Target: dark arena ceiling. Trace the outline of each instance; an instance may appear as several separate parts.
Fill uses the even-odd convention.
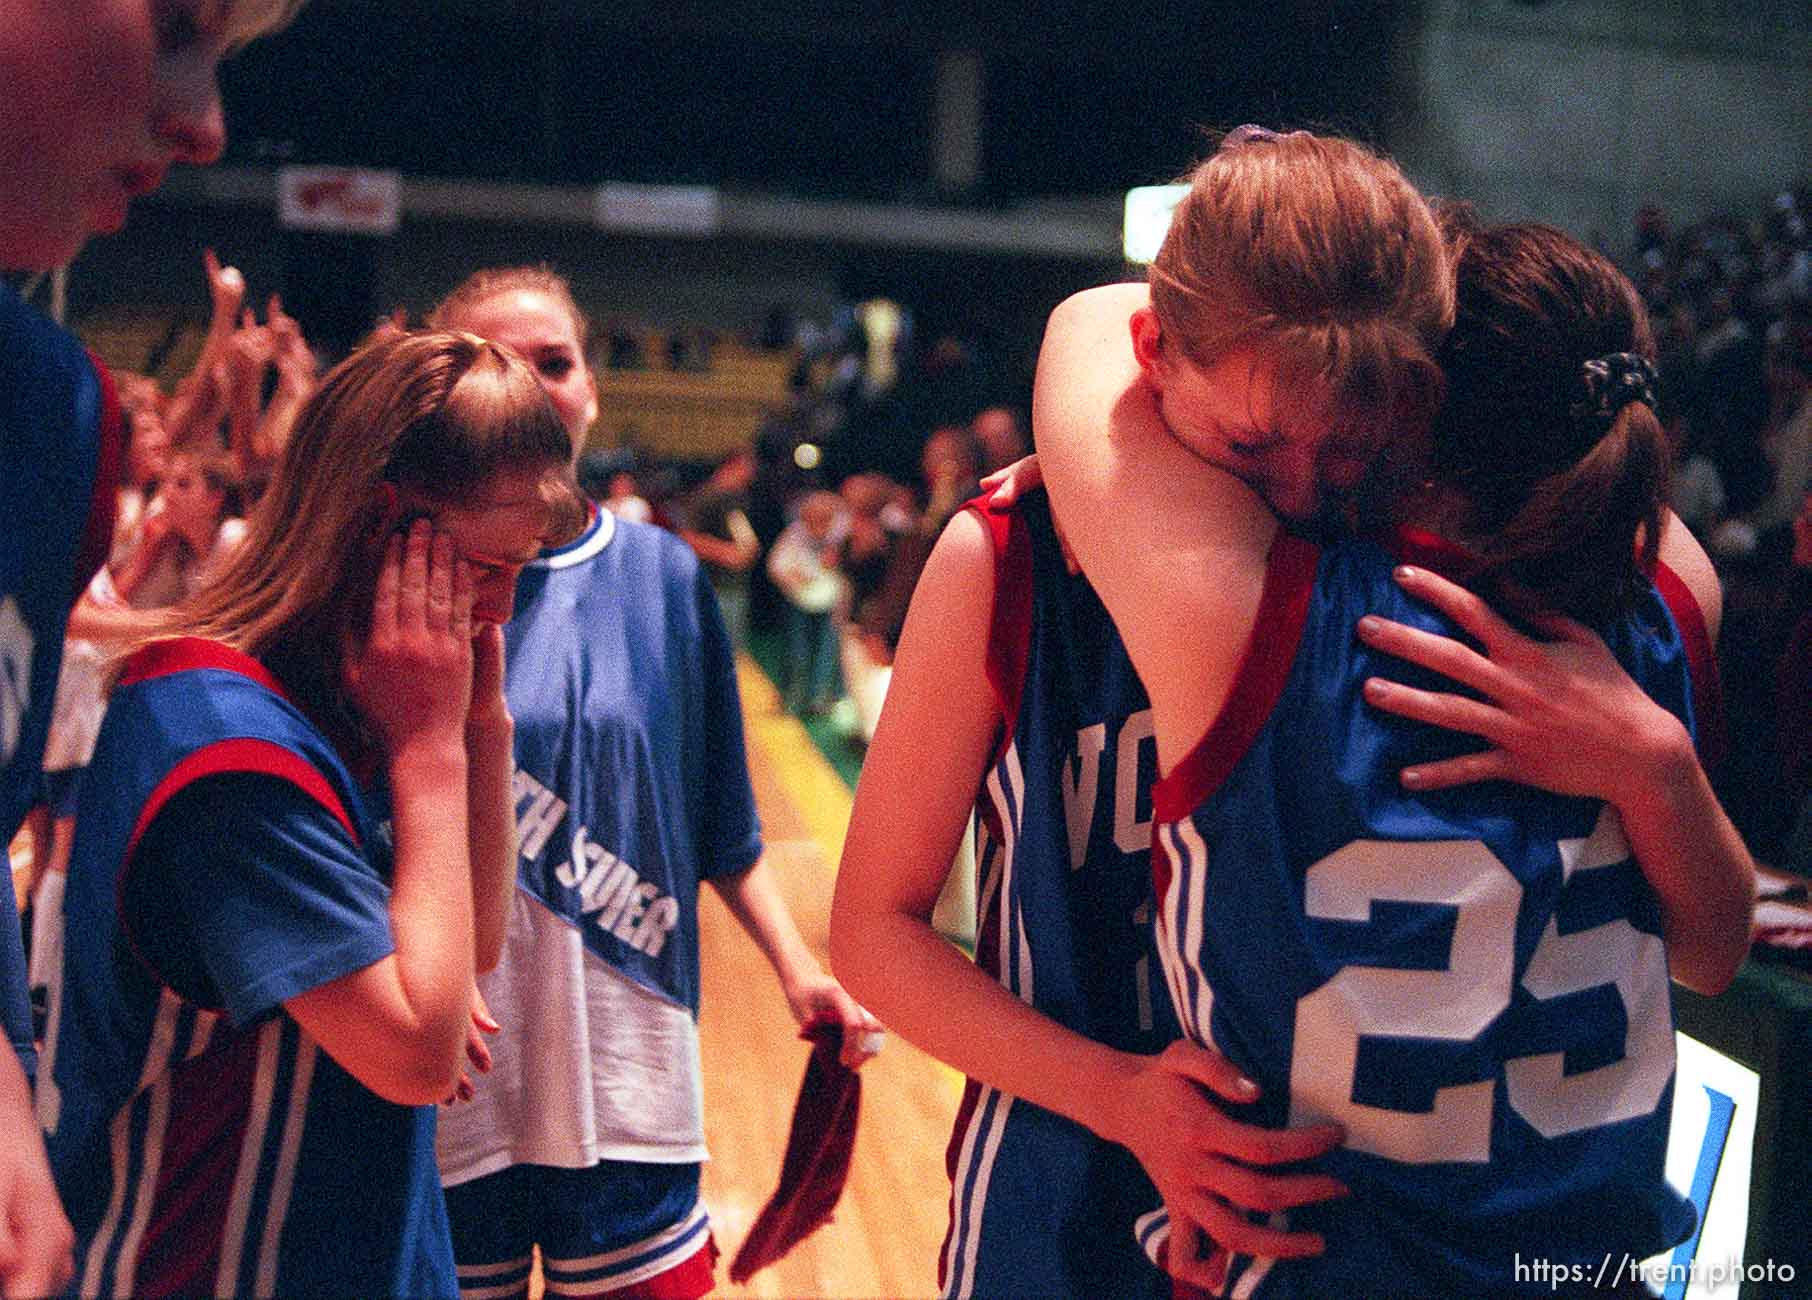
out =
[[[1012,203],[1036,196],[1105,192],[1170,176],[1199,152],[1203,131],[1248,120],[1330,126],[1377,138],[1386,119],[1392,35],[1416,7],[1379,0],[1279,0],[1259,5],[925,0],[899,5],[867,0],[664,0],[313,0],[286,34],[253,45],[226,69],[225,82],[236,162],[342,162],[396,168],[410,174],[572,184],[611,180],[698,184],[817,197]],[[955,53],[980,58],[982,179],[963,195],[937,194],[930,168],[933,103],[940,56]]]

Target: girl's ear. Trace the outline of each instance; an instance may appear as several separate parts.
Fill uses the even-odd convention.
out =
[[[1163,355],[1161,326],[1154,310],[1144,305],[1133,312],[1128,323],[1135,358],[1150,383],[1159,384],[1159,371]]]

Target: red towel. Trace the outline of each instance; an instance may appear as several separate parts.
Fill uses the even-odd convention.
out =
[[[784,1257],[792,1247],[830,1219],[845,1185],[859,1117],[861,1084],[858,1073],[840,1064],[841,1025],[828,1021],[815,1021],[800,1033],[813,1046],[796,1104],[778,1186],[756,1220],[730,1266],[730,1280],[740,1284],[762,1268]]]

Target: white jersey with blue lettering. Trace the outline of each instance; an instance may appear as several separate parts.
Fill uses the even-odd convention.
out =
[[[1154,789],[1159,943],[1174,1004],[1189,1035],[1220,1050],[1261,1086],[1264,1100],[1244,1118],[1271,1125],[1339,1122],[1347,1141],[1316,1164],[1352,1189],[1352,1196],[1276,1216],[1278,1225],[1324,1235],[1326,1253],[1307,1260],[1234,1259],[1224,1294],[1265,1297],[1374,1293],[1415,1296],[1545,1293],[1546,1286],[1518,1276],[1516,1257],[1595,1266],[1609,1249],[1641,1260],[1691,1232],[1692,1206],[1663,1179],[1674,1073],[1673,1021],[1659,906],[1609,806],[1504,783],[1412,794],[1397,779],[1402,767],[1477,749],[1477,740],[1385,715],[1364,703],[1362,682],[1377,673],[1444,690],[1445,684],[1359,644],[1353,628],[1366,613],[1451,633],[1451,625],[1407,597],[1391,578],[1399,558],[1450,570],[1461,557],[1436,539],[1404,532],[1388,542],[1342,541],[1323,549],[1281,534],[1272,552],[1262,606],[1227,705],[1197,748]],[[1616,657],[1654,699],[1692,725],[1695,606],[1674,610],[1651,588],[1630,614],[1603,632]]]
[[[444,1114],[438,1144],[444,1183],[454,1185],[520,1163],[583,1169],[602,1160],[689,1164],[705,1158],[697,1029],[698,973],[697,895],[701,879],[751,868],[763,848],[746,761],[732,654],[710,583],[689,548],[670,533],[599,511],[580,539],[535,561],[523,572],[506,638],[506,693],[515,722],[519,874],[502,961],[479,985],[504,1032],[491,1041],[494,1070],[475,1079],[476,1098]]]
[[[1007,509],[972,502],[994,541],[996,589],[987,661],[1001,716],[1003,738],[978,797],[979,930],[976,961],[1019,997],[1070,1028],[1123,1050],[1154,1054],[1179,1035],[1158,978],[1151,923],[1149,790],[1157,765],[1149,704],[1108,616],[1085,579],[1069,572],[1042,491]],[[940,1283],[946,1296],[1124,1297],[1168,1294],[1163,1280],[1144,1260],[1127,1230],[1133,1216],[1151,1204],[1153,1187],[1129,1152],[1061,1116],[971,1079],[965,1089],[947,1157],[952,1183],[951,1222],[940,1260]]]

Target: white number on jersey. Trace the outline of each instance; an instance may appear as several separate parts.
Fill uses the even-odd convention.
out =
[[[1305,910],[1312,917],[1365,922],[1375,900],[1450,905],[1458,912],[1446,970],[1404,970],[1350,965],[1298,1002],[1292,1052],[1292,1125],[1334,1120],[1347,1126],[1348,1146],[1405,1163],[1489,1160],[1495,1079],[1439,1088],[1429,1113],[1405,1112],[1353,1101],[1360,1040],[1370,1036],[1471,1041],[1511,1003],[1515,926],[1523,890],[1514,875],[1478,841],[1357,841],[1313,865],[1305,880]],[[1666,961],[1662,941],[1621,919],[1565,936],[1550,918],[1521,983],[1542,1001],[1602,986],[1615,987],[1628,1019],[1622,1059],[1567,1077],[1561,1051],[1510,1060],[1504,1066],[1510,1106],[1539,1131],[1550,1138],[1651,1113],[1674,1070]],[[1605,807],[1591,836],[1559,843],[1565,877],[1626,862],[1630,855],[1615,810]]]

